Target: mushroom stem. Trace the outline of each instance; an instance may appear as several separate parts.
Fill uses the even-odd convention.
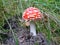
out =
[[[36,28],[34,23],[30,23],[30,33],[34,34],[32,35],[35,36],[36,36]]]

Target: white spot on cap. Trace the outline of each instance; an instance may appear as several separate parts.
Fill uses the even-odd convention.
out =
[[[34,12],[39,12],[36,10],[34,10]]]
[[[29,13],[26,14],[29,15]]]
[[[32,11],[29,11],[29,13],[32,13]]]
[[[36,13],[32,14],[35,15],[36,15]]]
[[[29,19],[29,16],[28,17]]]
[[[34,17],[34,15],[29,15],[29,17]]]

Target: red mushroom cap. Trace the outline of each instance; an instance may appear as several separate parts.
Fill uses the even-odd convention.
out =
[[[28,20],[32,20],[41,19],[42,18],[42,14],[38,8],[32,7],[30,7],[26,9],[23,13],[23,14],[22,18],[27,21]]]

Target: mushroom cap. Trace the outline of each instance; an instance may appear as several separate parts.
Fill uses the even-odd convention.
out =
[[[38,8],[32,7],[30,7],[26,9],[23,13],[22,17],[25,21],[32,20],[41,19],[42,18],[42,14]]]

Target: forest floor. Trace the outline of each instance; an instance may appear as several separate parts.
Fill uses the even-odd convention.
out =
[[[49,44],[48,43],[47,39],[46,39],[44,34],[40,32],[38,32],[36,36],[32,36],[32,34],[30,34],[29,26],[27,29],[27,27],[23,27],[18,25],[16,19],[14,21],[14,18],[10,18],[12,19],[8,19],[9,23],[10,23],[13,30],[16,35],[16,36],[18,40],[17,43],[18,41],[18,45],[51,45],[56,45],[53,41],[49,42],[51,43]],[[16,45],[16,43],[12,34],[11,31],[8,31],[7,36],[9,37],[2,41],[4,42],[0,44],[1,45]],[[6,22],[3,27],[3,28],[8,29],[9,29],[9,26],[5,24],[7,24]]]

